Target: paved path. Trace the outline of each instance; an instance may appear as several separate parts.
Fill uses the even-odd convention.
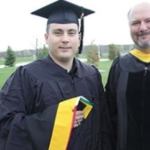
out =
[[[27,64],[31,62],[22,62],[24,63],[18,63],[14,65],[17,67],[22,66]],[[5,65],[0,65],[0,69],[3,68],[5,68]]]
[[[85,62],[88,60],[85,58],[79,58],[80,61]],[[105,59],[100,59],[100,61],[108,61],[110,59],[107,59],[103,58]]]

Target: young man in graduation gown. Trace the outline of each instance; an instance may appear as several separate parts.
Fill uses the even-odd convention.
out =
[[[83,17],[92,13],[93,11],[73,4],[64,0],[60,0],[31,13],[48,19],[47,26],[47,33],[44,35],[49,48],[49,56],[41,60],[39,60],[25,66],[20,67],[12,74],[3,87],[0,94],[0,150],[66,150],[64,149],[73,150],[101,150],[101,109],[104,98],[104,94],[101,80],[101,76],[99,72],[95,67],[86,65],[74,57],[79,45],[79,52],[81,52],[83,39]],[[82,103],[77,106],[77,102],[74,98],[78,96],[84,96],[88,101],[85,100],[86,103]],[[80,29],[78,19],[78,18],[82,17],[80,35],[78,30]]]
[[[107,102],[113,126],[114,132],[114,137],[112,138],[114,143],[114,150],[146,150],[150,149],[150,116],[149,118],[150,110],[150,3],[143,2],[130,9],[128,16],[130,31],[132,39],[135,44],[135,49],[128,54],[119,58],[114,61],[110,70],[108,81],[106,85],[106,90]]]

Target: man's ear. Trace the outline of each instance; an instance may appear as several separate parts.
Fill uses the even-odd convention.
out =
[[[44,34],[46,44],[48,44],[48,34],[46,32],[45,35]]]
[[[81,34],[79,32],[79,38],[78,36],[79,40],[79,44],[80,46],[81,38]]]
[[[79,33],[79,41],[81,41],[81,33]]]

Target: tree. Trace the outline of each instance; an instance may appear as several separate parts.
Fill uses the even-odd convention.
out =
[[[37,59],[41,59],[47,56],[48,54],[48,49],[44,44],[43,48],[42,48],[37,51],[39,52],[37,56]]]
[[[100,54],[99,56],[98,46],[94,44],[90,44],[92,45],[85,46],[85,51],[87,58],[87,62],[88,64],[92,64],[96,66],[97,68],[99,66]]]
[[[108,45],[108,48],[109,52],[108,57],[110,60],[114,60],[116,57],[120,56],[120,52],[117,46],[113,44],[109,44],[111,45]]]
[[[15,53],[14,52],[9,45],[6,52],[5,63],[5,65],[10,67],[14,66],[16,59]]]

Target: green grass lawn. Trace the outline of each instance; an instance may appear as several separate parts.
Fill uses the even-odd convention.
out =
[[[30,62],[33,61],[33,57],[21,57],[16,59],[16,63],[26,62]],[[0,61],[0,65],[4,65],[5,61],[6,60],[1,58]]]
[[[99,69],[101,73],[102,77],[103,85],[105,86],[107,79],[107,78],[109,71],[112,61],[103,61],[105,62],[100,62]],[[1,89],[5,82],[8,78],[16,69],[16,67],[5,67],[7,68],[0,69],[0,89]],[[27,59],[25,60],[30,60],[31,62],[31,59]]]
[[[100,62],[99,69],[102,77],[102,81],[104,86],[106,85],[108,75],[112,62],[113,61],[103,61],[105,62]],[[102,70],[102,71],[101,72],[101,70]]]
[[[0,61],[0,65],[4,65],[5,59],[2,59],[1,57]]]
[[[11,74],[15,71],[17,67],[5,67],[7,68],[0,69],[0,89],[1,89],[5,82]]]

